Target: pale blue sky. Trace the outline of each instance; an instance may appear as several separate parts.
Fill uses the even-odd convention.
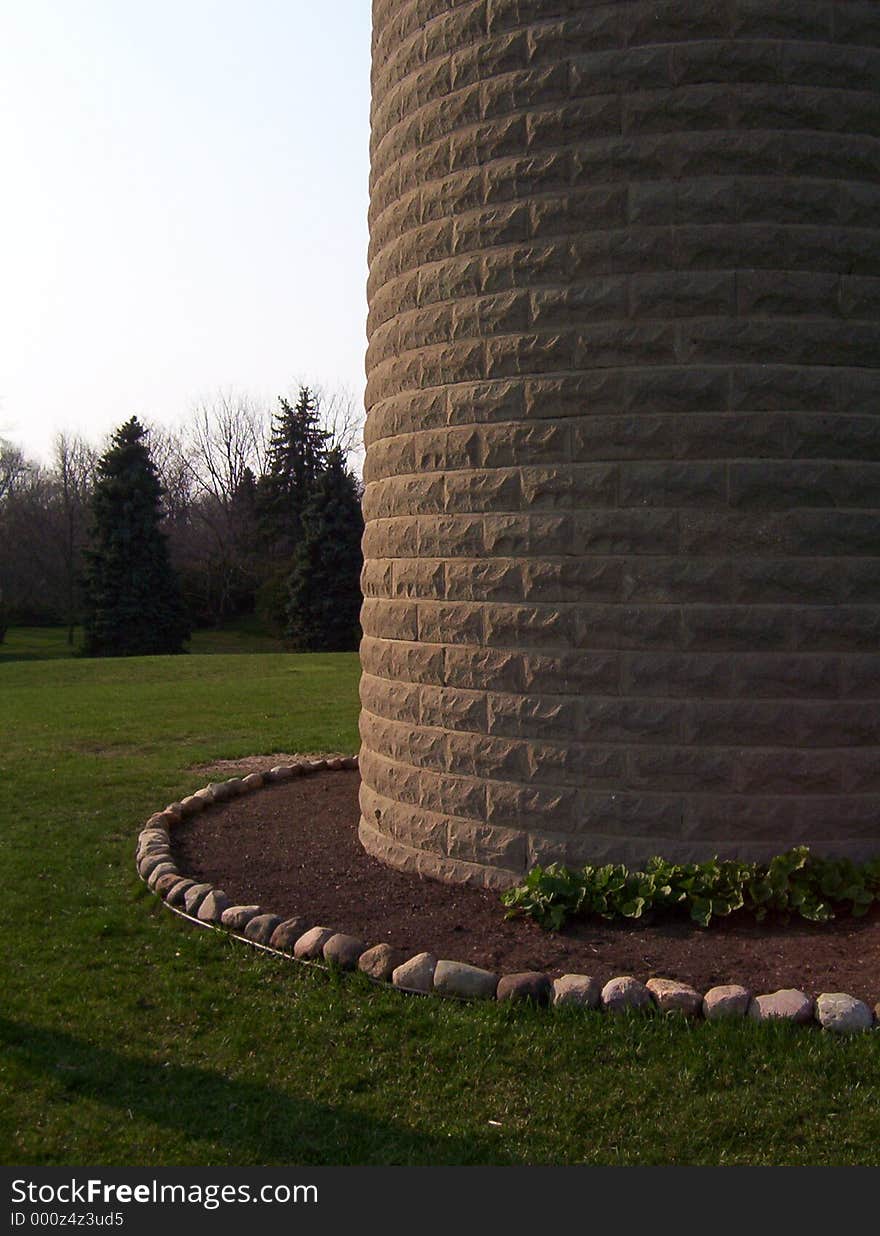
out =
[[[44,456],[57,430],[74,430],[95,439],[134,413],[169,425],[181,419],[196,400],[226,387],[273,399],[300,378],[347,386],[362,394],[365,348],[370,0],[10,0],[0,0],[0,434]]]

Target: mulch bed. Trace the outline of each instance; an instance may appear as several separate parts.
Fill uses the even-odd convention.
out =
[[[880,997],[880,914],[876,905],[865,919],[841,918],[831,924],[724,922],[704,930],[680,919],[647,925],[575,922],[557,934],[547,933],[529,920],[505,920],[498,894],[443,884],[392,870],[365,854],[357,840],[359,774],[355,771],[324,772],[268,787],[190,818],[175,829],[175,849],[180,871],[223,889],[235,904],[256,904],[285,918],[301,914],[317,925],[330,926],[374,944],[385,941],[412,954],[423,951],[504,973],[540,969],[555,977],[565,973],[587,973],[602,980],[628,973],[644,981],[653,975],[687,981],[703,992],[715,984],[738,982],[759,993],[794,986],[812,995],[840,990],[873,1003]]]

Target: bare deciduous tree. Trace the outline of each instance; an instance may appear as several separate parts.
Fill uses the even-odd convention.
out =
[[[329,435],[328,446],[342,451],[351,469],[360,475],[364,452],[364,424],[365,418],[362,401],[346,386],[327,387],[321,384],[310,386],[316,400],[318,415],[321,426]]]
[[[28,462],[20,449],[13,444],[0,438],[0,501],[6,496],[26,474],[32,465]]]
[[[254,477],[262,476],[265,468],[270,417],[267,410],[249,396],[230,392],[220,392],[211,399],[199,402],[194,408],[185,431],[189,464],[194,481],[200,492],[212,495],[217,502],[227,508],[233,502],[247,471]]]
[[[62,432],[55,437],[53,453],[54,469],[59,491],[61,555],[65,580],[67,641],[72,647],[77,613],[77,587],[80,557],[87,533],[89,499],[94,481],[97,455],[93,448],[78,436]]]

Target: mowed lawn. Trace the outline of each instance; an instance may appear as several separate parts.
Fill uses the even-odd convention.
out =
[[[133,874],[134,835],[147,814],[205,782],[191,767],[210,759],[273,751],[357,749],[357,658],[353,655],[295,655],[267,652],[101,661],[65,658],[62,632],[12,632],[0,649],[0,846],[2,945],[0,1028],[0,1157],[4,1163],[84,1165],[453,1164],[798,1164],[880,1164],[880,1032],[849,1041],[787,1027],[691,1025],[658,1016],[627,1018],[404,998],[353,977],[326,975],[252,950],[217,934],[191,928],[161,907]]]

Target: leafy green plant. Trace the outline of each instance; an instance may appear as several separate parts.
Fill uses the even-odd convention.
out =
[[[638,919],[657,912],[687,912],[694,922],[706,927],[715,919],[743,912],[752,913],[759,922],[770,913],[785,922],[793,915],[812,922],[827,922],[838,912],[862,916],[880,896],[880,857],[860,865],[844,858],[828,858],[812,855],[808,847],[796,847],[762,864],[715,858],[703,863],[673,864],[659,857],[651,858],[643,871],[631,871],[622,865],[587,866],[575,871],[559,864],[532,868],[521,884],[501,894],[509,918],[528,915],[548,930],[559,930],[569,918],[596,916],[611,920],[621,918]]]

